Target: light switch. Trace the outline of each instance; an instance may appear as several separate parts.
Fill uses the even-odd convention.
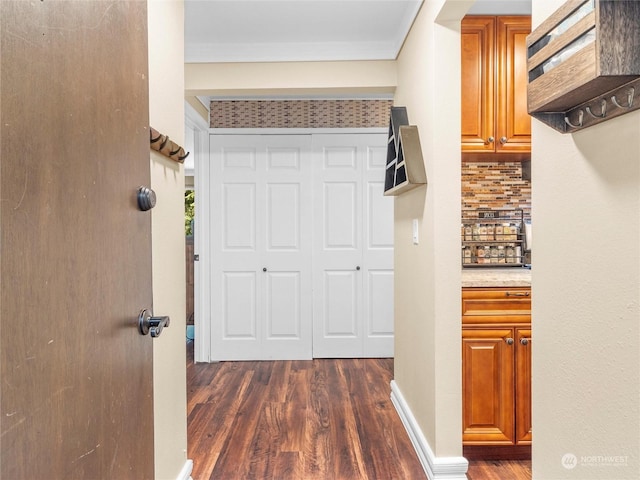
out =
[[[412,237],[414,246],[419,244],[419,228],[418,219],[413,219],[413,233]]]

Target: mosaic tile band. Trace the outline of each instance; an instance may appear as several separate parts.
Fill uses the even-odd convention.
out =
[[[359,128],[388,127],[390,111],[393,101],[388,100],[235,100],[228,101],[212,101],[210,105],[210,128]]]

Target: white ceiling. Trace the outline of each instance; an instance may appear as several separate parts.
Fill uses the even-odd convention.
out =
[[[328,61],[353,60],[395,60],[423,0],[185,0],[185,63],[216,62]]]
[[[324,61],[357,60],[391,60],[396,58],[423,0],[185,0],[185,63],[222,62]],[[531,0],[477,0],[468,13],[479,14],[531,14]]]

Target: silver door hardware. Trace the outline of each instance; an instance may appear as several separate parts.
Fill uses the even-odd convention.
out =
[[[170,323],[170,318],[167,316],[154,316],[148,309],[143,309],[140,313],[138,319],[138,324],[140,335],[146,335],[150,333],[153,338],[160,336],[163,328],[168,328]]]

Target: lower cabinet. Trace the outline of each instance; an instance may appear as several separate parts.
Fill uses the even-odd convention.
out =
[[[463,290],[462,340],[463,442],[464,446],[514,447],[531,445],[531,341],[530,288],[510,289],[485,289],[471,288]],[[506,458],[508,449],[502,448]],[[499,456],[500,449],[492,449]]]

